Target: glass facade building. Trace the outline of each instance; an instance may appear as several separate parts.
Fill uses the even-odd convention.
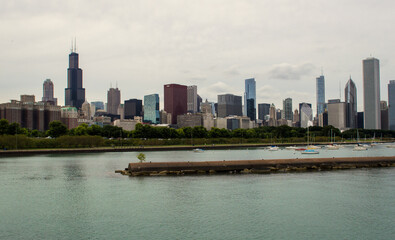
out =
[[[254,78],[250,78],[252,79],[246,79],[245,82],[244,104],[244,114],[249,117],[252,121],[255,121],[256,119],[256,82]]]
[[[350,78],[346,85],[345,89],[345,93],[346,113],[346,128],[357,128],[357,92],[355,84],[352,80],[351,78]]]
[[[290,98],[286,98],[288,99],[283,100],[283,109],[286,121],[287,120],[291,120],[292,122],[293,118],[292,101],[292,99]]]
[[[316,78],[316,90],[317,116],[324,112],[325,110],[325,79],[323,75],[320,75],[322,76]]]
[[[153,124],[159,124],[160,122],[159,102],[159,95],[157,94],[150,94],[152,95],[148,95],[144,96],[144,122],[149,122]]]

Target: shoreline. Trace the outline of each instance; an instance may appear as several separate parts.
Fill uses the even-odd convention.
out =
[[[195,162],[169,162],[129,163],[128,167],[123,170],[118,170],[114,172],[130,176],[165,176],[203,174],[203,175],[212,174],[248,174],[252,173],[263,174],[277,173],[298,172],[321,171],[350,169],[363,168],[386,167],[395,167],[395,156],[382,157],[355,157],[321,158],[306,158],[266,160],[263,159],[259,160],[215,161]]]
[[[294,146],[306,146],[307,142],[303,143],[277,143],[239,144],[198,145],[175,145],[153,146],[141,146],[109,147],[87,148],[66,148],[44,149],[31,149],[9,150],[0,150],[0,157],[23,156],[33,155],[48,154],[87,153],[117,152],[134,152],[157,151],[173,151],[192,150],[197,148],[205,150],[218,150],[229,149],[250,148],[268,147],[274,145],[281,147]],[[341,145],[348,145],[359,144],[356,142],[350,142],[344,143],[335,143]],[[313,144],[315,145],[328,145],[334,143],[326,142],[322,142],[318,143]],[[379,142],[382,143],[391,143],[392,141],[388,142]]]

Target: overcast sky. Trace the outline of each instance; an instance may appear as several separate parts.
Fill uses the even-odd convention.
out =
[[[0,102],[7,102],[11,99],[19,99],[20,94],[33,94],[41,101],[43,80],[50,78],[55,84],[55,94],[60,104],[64,104],[64,93],[67,83],[68,56],[73,38],[77,38],[77,51],[80,57],[80,66],[83,70],[83,83],[88,101],[106,101],[108,88],[117,84],[121,91],[122,101],[132,98],[142,99],[145,94],[158,93],[163,102],[163,84],[174,83],[198,86],[198,93],[204,100],[217,101],[217,95],[227,93],[242,95],[244,91],[244,79],[255,77],[257,86],[257,103],[272,103],[282,109],[282,100],[288,97],[293,98],[293,109],[302,101],[311,102],[316,111],[315,79],[324,71],[326,90],[326,100],[340,97],[344,98],[344,87],[350,75],[357,85],[359,110],[363,110],[362,60],[371,56],[380,59],[381,99],[388,101],[387,83],[395,77],[395,42],[394,19],[395,0],[370,1],[364,0],[275,0],[240,1],[228,0],[171,0],[155,1],[151,0],[99,1],[51,1],[17,0],[0,2]]]

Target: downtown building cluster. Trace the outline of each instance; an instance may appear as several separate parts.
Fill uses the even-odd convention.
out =
[[[108,90],[106,103],[99,101],[88,103],[85,97],[85,88],[83,88],[83,71],[79,67],[79,56],[73,46],[69,55],[69,67],[67,71],[67,87],[65,91],[65,106],[59,106],[54,95],[54,85],[50,79],[44,80],[42,101],[36,102],[34,95],[22,95],[20,101],[12,100],[8,103],[0,104],[0,119],[6,119],[11,123],[19,123],[22,127],[44,131],[49,128],[49,123],[56,120],[63,122],[70,129],[74,128],[81,124],[96,125],[102,126],[111,125],[119,126],[125,130],[134,130],[138,123],[172,127],[177,128],[202,126],[208,130],[214,127],[232,130],[240,128],[246,129],[261,126],[277,126],[286,125],[294,127],[323,126],[331,125],[342,130],[357,128],[395,130],[395,80],[391,80],[388,85],[388,103],[380,100],[380,83],[379,60],[374,58],[363,59],[363,112],[357,112],[357,88],[351,76],[344,88],[344,100],[338,99],[325,100],[325,77],[322,75],[316,78],[316,113],[313,117],[312,103],[301,102],[294,110],[291,97],[285,98],[281,109],[270,103],[257,103],[256,96],[256,82],[254,78],[244,79],[245,86],[244,95],[240,96],[229,93],[218,95],[217,102],[203,101],[198,92],[197,85],[188,86],[179,84],[164,84],[163,89],[164,107],[160,110],[160,98],[158,93],[147,95],[142,99],[131,98],[121,103],[121,91],[117,86]]]

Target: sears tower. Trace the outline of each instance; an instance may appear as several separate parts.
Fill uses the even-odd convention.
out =
[[[79,67],[79,56],[76,52],[76,45],[74,42],[74,46],[72,46],[71,52],[69,55],[69,67],[67,71],[68,78],[67,87],[65,90],[65,105],[75,107],[79,110],[85,101],[85,90],[82,85],[82,71]]]

